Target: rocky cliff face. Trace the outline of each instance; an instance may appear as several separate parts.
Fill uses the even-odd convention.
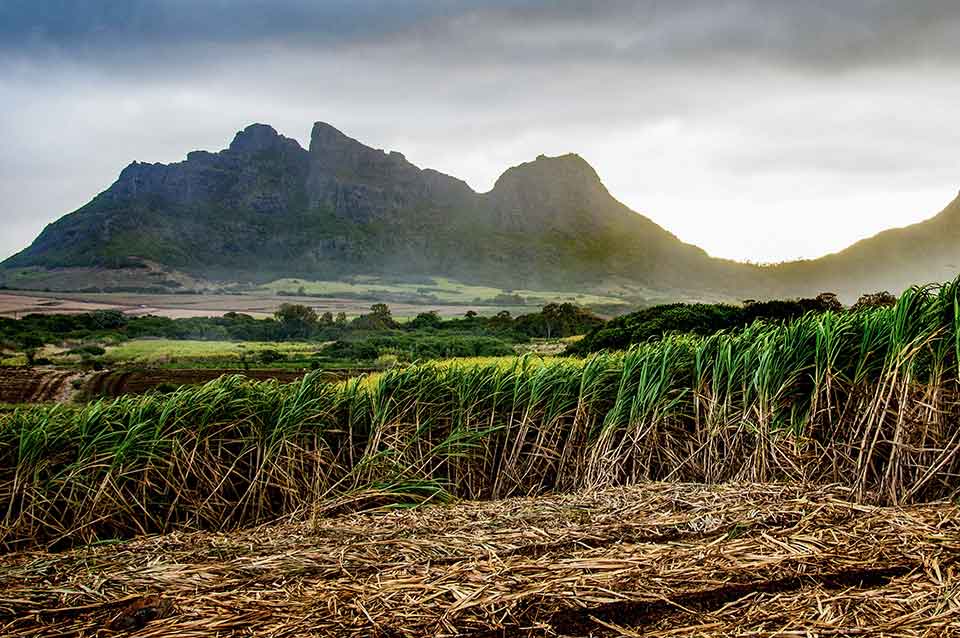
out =
[[[189,207],[217,202],[233,207],[248,207],[259,212],[276,212],[288,207],[309,169],[309,156],[295,140],[281,136],[270,126],[255,123],[238,133],[228,148],[218,153],[192,151],[184,162],[169,165],[134,162],[122,171],[117,181],[105,194],[117,203],[135,201],[139,198],[156,198],[168,206]]]
[[[539,156],[535,161],[510,168],[498,179],[493,189],[485,198],[494,213],[496,223],[502,228],[526,232],[533,232],[551,228],[582,228],[586,225],[597,227],[606,227],[622,214],[592,167],[578,155],[571,154],[558,157]]]
[[[347,136],[328,124],[318,122],[313,126],[309,152],[310,168],[306,186],[311,208],[331,210],[344,219],[362,223],[396,220],[408,211],[436,210],[442,208],[464,209],[474,206],[476,197],[466,183],[438,172],[422,170],[407,161],[403,154],[393,151],[388,153],[370,148]]]
[[[135,162],[123,170],[115,183],[84,207],[49,226],[31,246],[6,262],[5,266],[116,266],[145,259],[193,274],[231,281],[291,276],[326,279],[355,274],[442,275],[512,287],[587,285],[617,277],[652,286],[724,287],[732,274],[752,273],[754,269],[713,260],[613,199],[591,166],[577,155],[546,157],[507,170],[488,194],[475,194],[464,181],[413,165],[400,153],[371,149],[327,124],[315,123],[308,150],[264,124],[254,124],[239,132],[227,149],[217,152],[192,151],[183,162],[167,165]]]

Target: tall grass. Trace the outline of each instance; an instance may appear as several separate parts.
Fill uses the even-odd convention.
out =
[[[419,500],[447,493],[476,499],[658,479],[714,482],[730,480],[831,482],[848,485],[860,498],[900,503],[951,496],[960,486],[960,306],[958,283],[907,290],[895,307],[807,316],[786,325],[755,324],[739,332],[700,338],[677,335],[617,353],[603,353],[584,359],[540,359],[528,356],[506,361],[424,364],[336,385],[312,375],[290,386],[231,377],[169,395],[126,397],[80,407],[36,407],[0,416],[0,540],[7,548],[42,541],[53,545],[186,527],[224,529],[306,511],[321,502],[354,504],[361,498]]]

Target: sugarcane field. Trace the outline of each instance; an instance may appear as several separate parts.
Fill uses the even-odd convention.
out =
[[[524,355],[415,362],[339,380],[318,369],[290,382],[232,374],[200,385],[81,402],[28,404],[0,413],[0,496],[3,500],[0,636],[674,636],[840,635],[943,636],[960,632],[960,507],[959,282],[907,290],[892,305],[806,313],[788,322],[761,321],[712,335],[672,334],[622,350],[570,356]]]
[[[0,638],[960,638],[960,0],[0,0]]]

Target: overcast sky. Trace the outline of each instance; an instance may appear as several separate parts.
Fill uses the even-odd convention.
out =
[[[928,219],[957,195],[960,183],[960,6],[958,0],[676,0],[585,2],[578,0],[2,0],[0,15],[0,259],[26,246],[45,224],[82,205],[112,182],[129,161],[173,162],[195,149],[219,150],[247,123],[265,122],[306,145],[312,122],[323,120],[371,146],[403,152],[412,162],[463,178],[477,191],[487,191],[506,168],[538,156],[577,152],[591,162],[613,195],[679,236],[717,256],[764,262],[824,255],[886,228]]]

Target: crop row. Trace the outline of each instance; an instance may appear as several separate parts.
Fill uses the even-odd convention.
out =
[[[483,364],[422,364],[338,384],[310,375],[292,385],[230,377],[170,394],[127,397],[77,407],[28,407],[0,417],[0,502],[4,510],[0,542],[9,547],[45,542],[53,545],[186,527],[214,529],[233,528],[299,512],[444,497],[491,498],[623,484],[652,479],[714,483],[727,480],[835,483],[849,487],[858,499],[902,503],[949,497],[960,487],[960,402],[958,398],[958,356],[960,349],[958,282],[906,291],[895,307],[805,316],[786,325],[756,323],[740,331],[703,338],[675,335],[622,352],[548,361],[529,356]]]

